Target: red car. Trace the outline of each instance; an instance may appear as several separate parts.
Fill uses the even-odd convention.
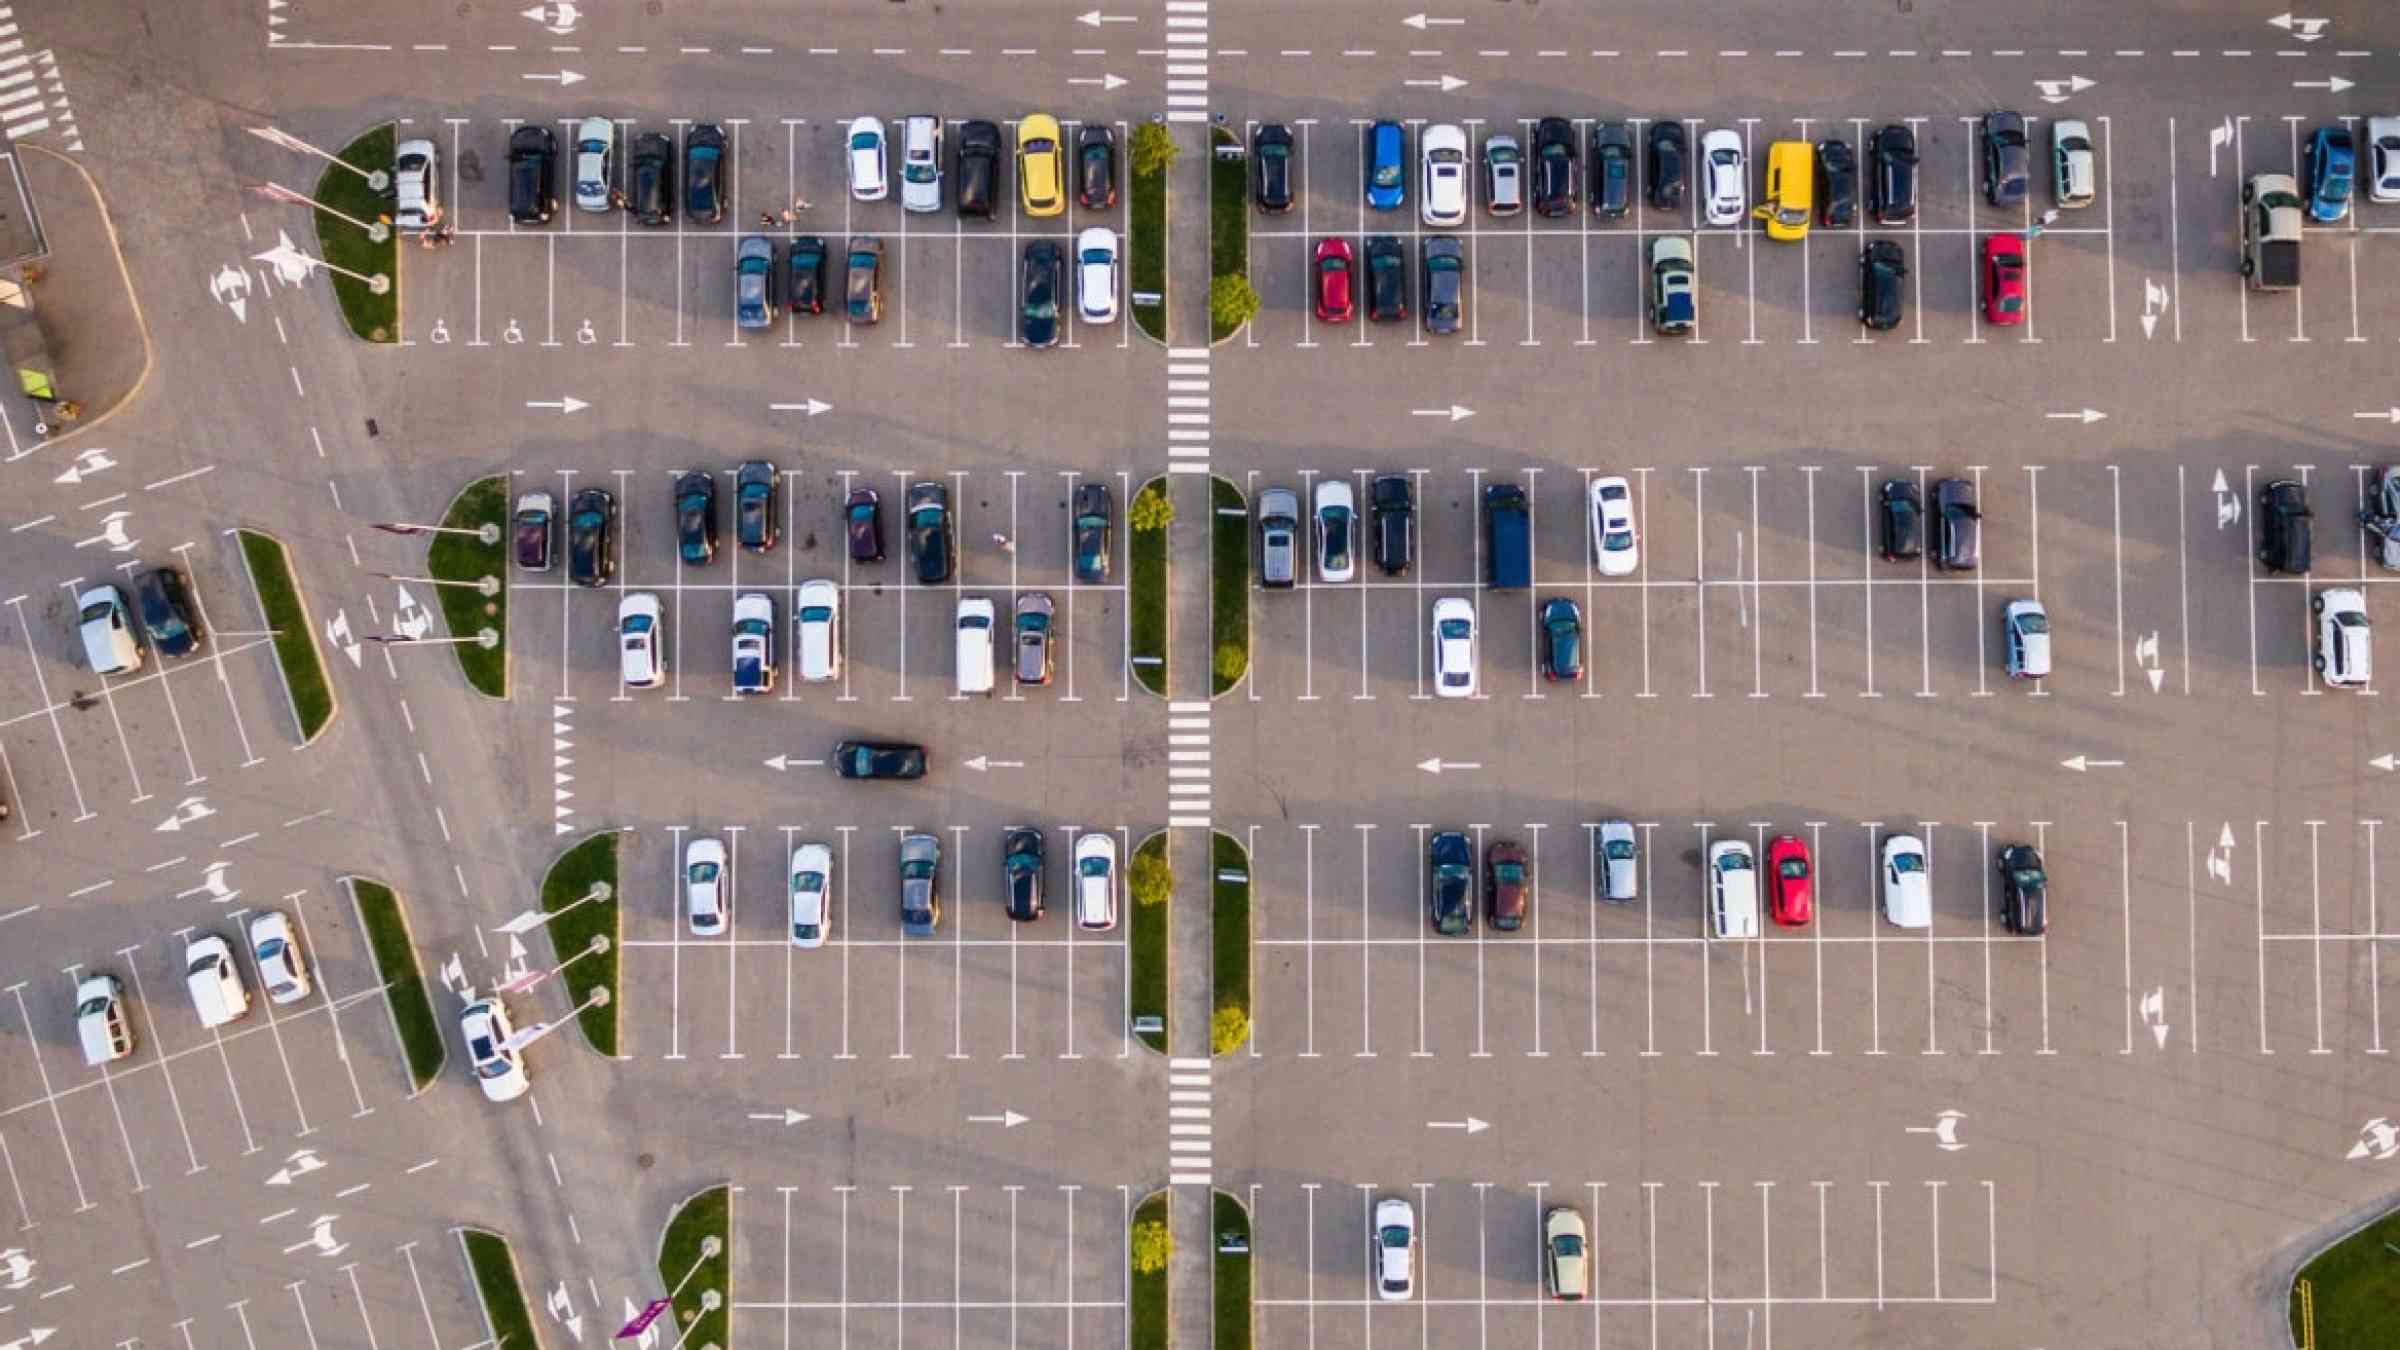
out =
[[[1485,851],[1486,874],[1485,883],[1489,921],[1494,930],[1513,931],[1522,927],[1526,916],[1529,888],[1526,853],[1513,841],[1501,840],[1492,843]]]
[[[1796,836],[1777,836],[1770,842],[1767,854],[1774,918],[1779,925],[1790,927],[1805,926],[1810,922],[1813,910],[1812,867],[1806,844]]]
[[[1338,238],[1326,238],[1319,243],[1314,254],[1315,289],[1316,293],[1315,312],[1318,320],[1330,323],[1350,322],[1354,316],[1352,273],[1353,269],[1353,253],[1348,241]]]
[[[1994,326],[2020,326],[2026,321],[2027,302],[2024,243],[2018,234],[2003,233],[1987,236],[1983,252],[1983,285],[1986,322]]]

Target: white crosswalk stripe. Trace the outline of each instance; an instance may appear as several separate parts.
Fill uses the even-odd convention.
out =
[[[1169,1124],[1170,1184],[1207,1186],[1212,1184],[1213,1146],[1211,1140],[1211,1061],[1207,1058],[1177,1057],[1170,1059]]]

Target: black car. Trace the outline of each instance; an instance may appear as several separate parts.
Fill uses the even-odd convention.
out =
[[[663,133],[647,132],[634,137],[629,164],[628,208],[642,226],[663,228],[674,220],[674,155],[672,142]]]
[[[1970,480],[1951,478],[1937,481],[1931,491],[1935,533],[1933,564],[1946,570],[1972,570],[1978,566],[1980,551],[1980,514],[1976,501],[1974,484]]]
[[[1884,481],[1880,491],[1878,517],[1880,556],[1887,561],[1913,560],[1922,555],[1923,512],[1921,496],[1913,482],[1901,478]]]
[[[2005,929],[2020,935],[2042,935],[2046,930],[2046,877],[2040,852],[2032,845],[2017,844],[2004,847],[1997,856],[1996,865],[2002,884],[2000,915]]]
[[[1570,681],[1580,678],[1583,672],[1582,626],[1579,608],[1574,600],[1564,597],[1557,597],[1545,602],[1540,611],[1538,636],[1542,675],[1551,681]]]
[[[2258,561],[2272,572],[2303,576],[2313,568],[2311,513],[2304,484],[2296,480],[2274,480],[2261,489],[2258,496],[2258,518],[2260,534]]]
[[[1279,123],[1264,123],[1253,132],[1252,157],[1255,165],[1254,194],[1258,210],[1271,215],[1289,211],[1293,201],[1291,164],[1295,140],[1289,128]]]
[[[194,614],[182,573],[172,566],[163,566],[141,573],[136,580],[133,607],[150,646],[165,658],[183,658],[199,651],[205,635]]]
[[[1854,223],[1857,206],[1857,170],[1856,157],[1849,143],[1838,139],[1827,139],[1816,144],[1817,193],[1819,200],[1819,223],[1830,228],[1847,228]]]
[[[1879,239],[1869,244],[1861,253],[1859,319],[1865,327],[1878,331],[1888,331],[1898,326],[1902,319],[1904,307],[1904,283],[1908,273],[1903,246],[1895,240]]]
[[[679,557],[684,564],[697,566],[712,563],[718,546],[716,486],[713,474],[695,469],[679,476],[673,484]]]
[[[1022,261],[1020,302],[1020,342],[1032,348],[1047,348],[1056,345],[1059,337],[1059,301],[1062,277],[1062,253],[1056,242],[1048,239],[1037,239],[1026,246]]]
[[[1654,209],[1671,210],[1680,208],[1684,200],[1688,139],[1685,129],[1680,122],[1662,121],[1652,125],[1648,138],[1647,182],[1649,203]]]
[[[1889,124],[1877,131],[1870,145],[1872,171],[1868,184],[1868,206],[1877,223],[1884,225],[1906,224],[1915,218],[1917,206],[1917,147],[1913,129],[1904,124]]]
[[[535,124],[524,124],[511,133],[508,145],[510,216],[516,223],[530,225],[546,223],[558,207],[556,183],[559,159],[555,135],[549,128]]]
[[[614,529],[618,507],[611,492],[595,487],[579,491],[573,499],[568,520],[568,568],[570,579],[583,586],[597,587],[606,583],[615,571]]]
[[[924,747],[910,743],[846,740],[837,744],[833,752],[833,763],[839,778],[858,780],[912,780],[924,777],[927,769],[927,759]]]
[[[828,247],[823,236],[803,235],[794,239],[788,251],[787,263],[788,281],[786,292],[790,308],[794,313],[821,314],[824,306],[825,270]]]
[[[1981,126],[1983,190],[1990,204],[1996,207],[2018,206],[2024,202],[2028,193],[2030,156],[2025,123],[2021,114],[2005,111],[1997,111],[1985,114]]]
[[[1547,217],[1565,216],[1574,211],[1573,167],[1576,156],[1576,138],[1572,124],[1565,118],[1545,117],[1537,122],[1534,134],[1531,171],[1533,211]]]
[[[1587,170],[1587,188],[1593,213],[1604,218],[1622,217],[1630,210],[1634,170],[1634,140],[1630,129],[1623,123],[1595,122],[1590,131]]]
[[[746,550],[764,552],[775,548],[780,533],[779,476],[774,464],[766,461],[745,461],[738,467],[736,477],[736,521],[737,543]]]
[[[1405,574],[1412,564],[1415,527],[1413,486],[1410,478],[1402,473],[1378,476],[1371,485],[1370,500],[1374,532],[1375,563],[1384,574],[1395,576]]]
[[[1002,143],[1000,130],[994,123],[984,120],[970,120],[961,125],[956,143],[956,212],[962,218],[991,218],[993,209]]]
[[[1431,836],[1427,844],[1428,885],[1427,890],[1429,923],[1435,933],[1447,936],[1465,935],[1472,929],[1476,913],[1474,847],[1466,834],[1455,831],[1442,831]]]
[[[1438,334],[1454,334],[1460,329],[1463,315],[1464,247],[1460,240],[1447,236],[1427,237],[1421,246],[1426,331]]]
[[[1074,575],[1078,581],[1088,584],[1105,582],[1110,574],[1113,552],[1113,494],[1104,482],[1087,482],[1078,485],[1073,498],[1072,537]]]
[[[954,521],[949,508],[947,486],[935,481],[921,481],[910,485],[907,500],[907,531],[909,552],[920,584],[935,585],[947,582],[951,576],[956,546]]]
[[[723,130],[714,123],[701,123],[689,129],[685,143],[685,212],[693,222],[713,225],[722,221],[725,209],[721,187],[726,141]]]
[[[1105,125],[1085,124],[1077,134],[1077,203],[1086,210],[1102,210],[1114,207],[1117,201],[1117,147],[1114,129]]]
[[[886,557],[879,494],[871,487],[856,487],[849,492],[844,508],[844,525],[849,557],[854,562],[880,562]]]
[[[870,236],[853,236],[850,241],[846,259],[845,316],[850,323],[863,325],[878,323],[881,315],[882,301],[880,278],[884,249],[883,240]]]
[[[1406,246],[1394,235],[1374,235],[1366,239],[1366,263],[1369,318],[1380,323],[1404,320],[1408,314],[1406,278]]]
[[[1036,921],[1044,914],[1044,837],[1041,830],[1028,827],[1017,827],[1006,830],[1002,842],[1004,894],[1008,918],[1020,922]]]

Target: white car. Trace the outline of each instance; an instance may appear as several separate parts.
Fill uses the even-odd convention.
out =
[[[424,230],[437,224],[443,216],[439,196],[439,156],[435,142],[424,139],[411,139],[399,143],[396,148],[392,179],[395,196],[393,223],[400,230]]]
[[[840,587],[833,580],[813,579],[802,584],[798,592],[795,614],[795,661],[801,680],[809,682],[826,682],[840,677],[842,659]]]
[[[1358,523],[1353,489],[1346,481],[1328,477],[1317,484],[1314,493],[1314,520],[1318,579],[1326,583],[1347,583],[1355,577],[1358,542]]]
[[[1760,916],[1759,891],[1754,853],[1748,844],[1733,839],[1712,843],[1707,856],[1712,936],[1723,939],[1745,939],[1758,937]]]
[[[247,934],[262,983],[272,1003],[284,1005],[304,999],[312,992],[313,984],[305,959],[299,949],[288,918],[279,911],[265,910],[253,915],[248,922]]]
[[[1887,837],[1882,849],[1881,903],[1886,919],[1898,928],[1922,929],[1930,926],[1932,914],[1929,866],[1924,842],[1913,835],[1897,834]]]
[[[916,115],[905,118],[902,125],[902,144],[901,194],[904,210],[925,213],[940,211],[942,205],[941,164],[943,144],[942,122],[938,118],[928,115]]]
[[[771,693],[775,686],[778,672],[774,649],[776,616],[772,597],[764,593],[751,592],[737,595],[732,608],[731,663],[733,692],[738,695],[762,695]]]
[[[1420,214],[1425,225],[1446,227],[1464,224],[1468,209],[1470,171],[1465,133],[1456,125],[1438,124],[1425,128],[1420,137],[1421,165]]]
[[[790,938],[792,945],[804,948],[821,947],[826,942],[831,926],[831,875],[833,863],[831,848],[821,843],[802,844],[792,852],[789,876],[789,900]]]
[[[611,209],[611,193],[616,126],[605,117],[588,117],[579,124],[575,134],[575,201],[578,208],[590,212],[605,212]]]
[[[1374,1271],[1378,1298],[1388,1301],[1407,1300],[1413,1293],[1413,1258],[1416,1236],[1413,1208],[1407,1200],[1396,1197],[1386,1197],[1375,1202],[1373,1226],[1370,1233],[1371,1265]]]
[[[1076,255],[1080,317],[1087,323],[1114,322],[1118,313],[1118,277],[1119,255],[1117,236],[1106,227],[1091,227],[1082,231],[1077,238]]]
[[[2004,609],[2004,670],[2011,678],[2045,679],[2051,672],[2051,634],[2044,607],[2038,600],[2022,599],[2009,602]]]
[[[1590,487],[1589,506],[1591,537],[1598,570],[1606,576],[1623,576],[1635,572],[1639,565],[1639,544],[1630,483],[1623,476],[1610,476],[1594,479]]]
[[[2372,637],[2362,588],[2329,588],[2310,597],[2316,621],[2316,650],[2313,660],[2316,671],[2327,685],[2337,687],[2365,687],[2372,682]]]
[[[2085,208],[2095,200],[2097,189],[2096,158],[2088,125],[2077,119],[2060,119],[2050,124],[2052,159],[2053,196],[2060,207]]]
[[[1435,601],[1432,610],[1431,632],[1434,658],[1436,694],[1445,698],[1470,698],[1478,692],[1478,672],[1476,614],[1471,601],[1458,597],[1445,597]]]
[[[82,592],[77,598],[81,639],[88,665],[97,675],[129,674],[141,668],[144,657],[133,630],[124,597],[116,586],[104,584]]]
[[[2364,163],[2355,171],[2365,178],[2369,199],[2381,203],[2400,203],[2400,117],[2374,117],[2366,122]]]
[[[848,124],[847,139],[849,185],[853,197],[860,201],[881,201],[888,195],[887,143],[883,124],[875,117],[860,117]]]
[[[1077,926],[1087,931],[1105,931],[1115,928],[1118,912],[1117,842],[1112,835],[1095,831],[1080,835],[1075,842],[1072,855],[1074,882],[1073,901]]]
[[[683,874],[686,912],[691,932],[697,936],[715,936],[725,928],[726,850],[720,841],[711,836],[692,839],[685,847]]]
[[[469,1055],[471,1069],[486,1099],[493,1102],[507,1102],[526,1094],[530,1085],[518,1050],[510,1044],[515,1034],[504,1007],[496,998],[470,1004],[461,1012],[461,1030]]]
[[[663,609],[657,594],[644,591],[628,593],[620,602],[618,619],[621,657],[621,681],[632,688],[655,688],[664,682],[665,660],[662,644]]]
[[[1739,226],[1747,217],[1747,179],[1746,160],[1741,136],[1733,130],[1719,129],[1704,134],[1701,144],[1701,181],[1704,189],[1706,222],[1712,226]]]

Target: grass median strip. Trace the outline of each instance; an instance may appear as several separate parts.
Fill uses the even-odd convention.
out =
[[[535,1347],[539,1345],[513,1254],[506,1239],[495,1233],[477,1229],[460,1229],[460,1236],[492,1335],[492,1344],[498,1347]]]
[[[386,276],[390,285],[379,295],[367,284],[335,271],[331,276],[340,308],[353,334],[367,341],[382,343],[397,342],[399,309],[398,232],[392,230],[380,244],[371,240],[365,230],[326,211],[313,211],[321,255],[328,264],[364,276]],[[328,164],[319,177],[314,190],[315,200],[352,219],[371,223],[389,215],[394,199],[389,192],[373,191],[365,177],[342,164]],[[361,171],[392,173],[396,154],[396,126],[385,122],[373,127],[342,148],[337,158]]]
[[[1168,1268],[1171,1246],[1167,1225],[1167,1192],[1161,1191],[1149,1195],[1136,1206],[1128,1241],[1130,1294],[1129,1339],[1131,1350],[1168,1350]]]
[[[1213,1333],[1210,1350],[1249,1350],[1252,1344],[1251,1229],[1249,1214],[1239,1199],[1223,1190],[1213,1192]]]
[[[1167,171],[1174,157],[1174,141],[1162,123],[1145,123],[1135,128],[1132,136],[1129,217],[1129,289],[1133,296],[1157,296],[1156,303],[1131,300],[1134,320],[1144,333],[1160,343],[1167,342]]]
[[[473,482],[455,498],[440,524],[447,529],[473,530],[488,524],[494,529],[492,544],[467,534],[436,534],[428,551],[428,574],[440,581],[475,583],[486,577],[502,582],[507,564],[508,477],[499,474]],[[491,698],[508,696],[507,595],[504,587],[488,597],[468,584],[436,586],[448,634],[454,637],[472,637],[488,627],[499,638],[490,648],[469,641],[451,645],[469,685]]]
[[[1128,886],[1133,902],[1129,918],[1130,984],[1129,1013],[1143,1041],[1154,1050],[1164,1054],[1168,1044],[1168,943],[1173,876],[1167,861],[1167,832],[1153,832],[1135,850],[1127,870]]]
[[[397,895],[384,883],[351,877],[347,883],[360,924],[368,939],[415,1090],[421,1091],[438,1077],[446,1060],[446,1049],[422,975],[407,920]]]
[[[1135,495],[1127,511],[1130,534],[1130,591],[1131,659],[1135,674],[1145,688],[1163,697],[1168,689],[1167,534],[1174,515],[1167,493],[1165,477],[1151,479]]]
[[[1212,1054],[1232,1054],[1248,1040],[1250,1026],[1250,860],[1241,842],[1221,831],[1212,831],[1212,961],[1213,1017],[1211,1030]]]
[[[2304,1264],[2295,1280],[2289,1305],[2293,1342],[2307,1350],[2385,1350],[2400,1342],[2400,1210],[2395,1210],[2327,1248]],[[2306,1337],[2313,1330],[2313,1345]]]
[[[731,1253],[730,1188],[721,1184],[693,1195],[671,1217],[662,1236],[657,1267],[664,1286],[672,1295],[677,1333],[684,1344],[695,1346],[713,1345],[730,1350],[729,1322]]]
[[[571,1001],[582,1009],[577,1018],[591,1047],[612,1059],[618,1055],[619,1035],[618,1000],[619,937],[618,834],[607,830],[591,837],[562,854],[552,865],[541,887],[543,913],[557,916],[544,925],[558,962],[574,959],[562,972]],[[583,1006],[596,989],[605,994],[594,1006]],[[606,950],[590,951],[595,939],[606,938]]]
[[[244,529],[236,531],[267,629],[274,631],[273,643],[303,745],[314,740],[335,715],[334,699],[287,553],[280,541],[262,532]]]
[[[1238,332],[1258,309],[1258,298],[1248,282],[1248,162],[1241,152],[1241,142],[1228,129],[1211,128],[1210,202],[1211,316],[1212,342],[1220,342]],[[1241,279],[1238,289],[1227,278]]]
[[[1214,477],[1211,484],[1212,697],[1237,688],[1247,671],[1250,655],[1250,637],[1248,616],[1250,535],[1247,505],[1239,489],[1225,478]]]

